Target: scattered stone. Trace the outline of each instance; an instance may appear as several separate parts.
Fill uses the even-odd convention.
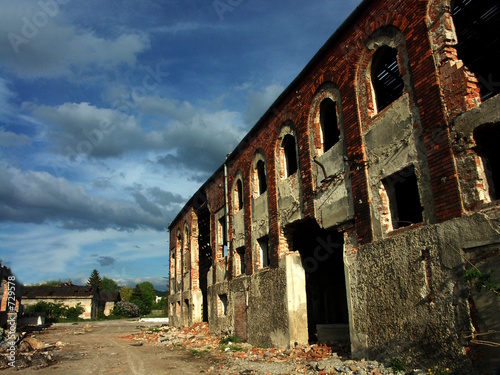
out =
[[[354,372],[356,372],[360,370],[359,367],[355,366],[357,365],[350,364],[349,367],[350,370]]]
[[[31,348],[35,350],[40,350],[45,348],[45,344],[44,342],[33,337],[26,337],[23,341],[23,342],[28,343]]]

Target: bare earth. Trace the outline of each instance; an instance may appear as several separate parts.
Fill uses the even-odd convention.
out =
[[[55,324],[43,333],[35,334],[36,338],[46,343],[54,344],[58,342],[60,346],[51,352],[54,361],[49,361],[50,366],[41,368],[37,365],[21,369],[7,369],[1,372],[7,374],[16,373],[44,375],[92,374],[132,374],[136,375],[173,374],[197,374],[212,369],[217,365],[208,357],[196,358],[182,350],[156,346],[146,343],[139,347],[140,341],[131,340],[130,335],[139,334],[146,324],[135,321],[120,320],[113,321],[71,324]],[[26,362],[25,357],[21,355],[16,358],[16,364],[19,368]],[[37,362],[33,355],[33,363]]]
[[[169,374],[249,375],[281,374],[286,375],[306,374],[317,375],[337,374],[356,375],[392,375],[393,371],[382,364],[372,361],[350,359],[347,352],[340,346],[315,345],[299,346],[288,349],[260,348],[244,343],[232,343],[210,334],[207,323],[199,323],[183,329],[162,326],[157,323],[147,323],[136,320],[117,320],[111,321],[70,324],[56,324],[43,332],[32,335],[21,342],[16,359],[16,368],[7,368],[6,354],[0,355],[0,368],[6,368],[3,373],[8,374],[20,371],[24,374],[50,375],[87,374],[129,374],[140,375]],[[414,370],[412,374],[425,374],[422,370]]]

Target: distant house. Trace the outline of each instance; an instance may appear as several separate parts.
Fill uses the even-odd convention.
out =
[[[106,290],[104,291],[100,291],[100,305],[99,309],[103,311],[105,316],[109,316],[111,313],[114,307],[117,302],[121,301],[121,297],[119,291],[110,291]]]
[[[41,301],[56,303],[62,303],[66,306],[70,307],[74,307],[79,304],[86,310],[78,317],[85,319],[90,319],[97,318],[100,300],[100,296],[99,289],[89,286],[81,286],[73,285],[70,283],[66,283],[59,286],[25,286],[22,295],[22,301],[24,306],[33,305]]]

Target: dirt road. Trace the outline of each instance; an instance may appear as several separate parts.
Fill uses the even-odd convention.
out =
[[[149,375],[160,374],[199,374],[215,368],[219,365],[209,358],[197,358],[177,349],[168,349],[162,346],[156,346],[145,343],[141,346],[139,341],[132,341],[126,336],[140,332],[142,327],[148,325],[134,321],[121,320],[113,321],[72,324],[56,324],[44,332],[34,336],[46,343],[54,344],[58,343],[59,347],[51,352],[55,362],[48,367],[40,368],[33,366],[20,370],[24,374],[50,375],[87,374],[101,374],[105,375],[118,374]],[[9,368],[1,372],[5,374],[19,373],[16,369]],[[17,358],[16,364],[20,366],[25,362],[25,358]]]

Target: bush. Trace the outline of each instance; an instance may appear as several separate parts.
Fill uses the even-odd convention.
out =
[[[36,304],[24,307],[24,313],[28,314],[31,313],[39,313],[44,314],[47,322],[56,322],[61,319],[77,320],[80,314],[81,314],[86,310],[78,303],[75,307],[70,307],[66,306],[61,303],[56,303],[40,301]]]
[[[138,306],[133,303],[122,301],[116,303],[112,311],[112,315],[116,316],[129,317],[138,317],[139,315],[139,310]]]
[[[85,310],[80,304],[79,302],[76,306],[72,307],[66,308],[64,314],[65,318],[69,320],[77,320],[79,317]]]

